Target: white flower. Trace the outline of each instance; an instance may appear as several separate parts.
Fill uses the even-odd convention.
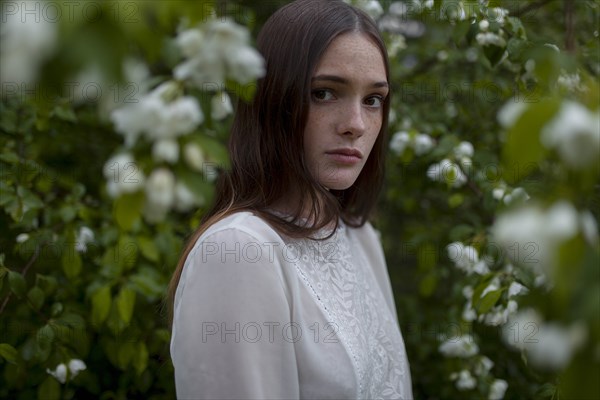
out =
[[[492,384],[490,388],[489,397],[488,395],[488,400],[502,400],[504,397],[507,387],[508,389],[508,384],[505,380],[499,379],[495,379]]]
[[[180,32],[176,40],[178,46],[186,59],[174,68],[174,76],[180,80],[188,80],[195,86],[203,90],[212,90],[215,86],[219,88],[223,86],[226,74],[242,84],[246,84],[255,79],[264,76],[265,71],[263,58],[256,50],[248,45],[250,36],[246,28],[230,20],[212,20],[208,22],[200,29],[196,28]]]
[[[184,56],[189,57],[193,57],[197,55],[202,55],[203,43],[205,39],[204,34],[198,29],[189,29],[179,33],[175,41],[177,45],[180,49]]]
[[[479,44],[483,46],[493,45],[498,47],[502,47],[506,46],[506,42],[504,38],[503,38],[497,34],[490,32],[481,32],[476,35],[476,39]]]
[[[174,199],[175,179],[174,175],[169,169],[163,168],[157,168],[149,176],[145,188],[147,199],[151,204],[168,210],[173,204]]]
[[[498,187],[493,189],[492,194],[495,200],[502,200],[503,197],[505,193],[505,188],[503,187]]]
[[[457,382],[456,380],[456,385],[457,389],[461,390],[461,391],[473,389],[476,385],[476,380],[471,374],[468,370],[462,370],[459,374]]]
[[[513,205],[526,202],[530,197],[524,189],[520,187],[519,187],[512,190],[511,193],[504,196],[503,200],[506,205]]]
[[[436,164],[430,166],[427,172],[427,176],[432,180],[440,182],[445,182],[450,184],[454,187],[458,187],[462,186],[467,182],[467,178],[459,166],[448,159],[444,159]]]
[[[555,370],[563,369],[567,366],[576,350],[585,342],[587,334],[585,326],[581,323],[576,323],[569,327],[566,327],[553,323],[539,325],[539,330],[535,335],[535,339],[525,343],[526,352],[530,359],[532,364],[538,367],[546,369]]]
[[[508,310],[503,307],[502,305],[498,305],[493,308],[485,314],[479,315],[479,321],[483,321],[484,324],[490,326],[500,326],[505,324],[508,320],[509,314]]]
[[[85,253],[87,250],[87,244],[94,241],[95,237],[94,233],[90,228],[86,226],[82,226],[79,231],[76,241],[75,246],[76,251]]]
[[[195,194],[184,184],[178,181],[175,187],[175,210],[182,212],[186,212],[198,205],[204,203],[204,199],[197,199]]]
[[[398,33],[393,33],[395,34],[390,34],[390,41],[387,47],[388,52],[388,56],[391,58],[395,57],[399,52],[399,51],[407,48],[406,39],[403,35]]]
[[[503,25],[506,18],[509,14],[509,10],[504,8],[498,7],[494,7],[489,9],[490,13],[489,14],[489,19],[497,22],[502,25]]]
[[[438,350],[443,354],[448,357],[456,357],[467,358],[473,356],[479,352],[478,346],[471,335],[464,335],[457,338],[451,338],[445,341],[440,345]]]
[[[473,309],[471,300],[469,300],[465,305],[462,315],[463,320],[467,321],[468,322],[474,321],[477,317],[476,311]]]
[[[486,294],[490,292],[499,290],[500,288],[500,282],[498,278],[499,277],[494,277],[486,287],[483,291],[480,296],[481,298],[485,297]]]
[[[264,61],[259,52],[253,48],[246,46],[226,55],[226,60],[229,72],[237,81],[243,84],[247,84],[257,78],[264,76],[265,72]]]
[[[77,359],[73,359],[69,361],[68,366],[70,373],[70,378],[73,378],[79,374],[79,372],[85,370],[87,367],[85,363],[81,360]]]
[[[524,350],[528,344],[537,340],[536,335],[542,323],[542,316],[534,309],[528,308],[520,311],[514,315],[510,316],[508,323],[503,326],[502,331],[502,336],[505,343],[514,348],[520,350]]]
[[[487,31],[489,27],[489,21],[484,19],[479,22],[479,29],[482,31]]]
[[[153,145],[152,150],[153,158],[156,162],[165,161],[172,164],[177,162],[179,158],[179,146],[176,140],[170,139],[164,139],[156,141]]]
[[[45,2],[37,1],[24,1],[13,4],[19,11],[13,12],[5,12],[4,3],[2,9],[2,23],[0,27],[0,78],[3,93],[6,89],[6,84],[12,84],[19,85],[23,83],[32,83],[37,79],[39,70],[43,62],[53,53],[57,43],[58,33],[58,21],[53,21],[40,15],[41,11],[45,6]],[[29,13],[25,10],[38,10]]]
[[[184,158],[187,164],[193,169],[199,172],[203,171],[205,160],[202,150],[199,145],[193,142],[190,142],[184,146]]]
[[[118,197],[121,193],[132,193],[137,191],[143,187],[145,180],[145,176],[139,167],[135,162],[131,154],[127,153],[120,153],[109,159],[105,164],[103,170],[104,175],[107,180],[107,189],[110,196],[114,198]]]
[[[432,138],[428,135],[424,134],[419,134],[414,137],[413,143],[413,147],[416,155],[422,155],[430,151],[434,146],[434,142]]]
[[[68,368],[64,363],[60,363],[55,370],[46,369],[47,373],[54,377],[62,384],[66,383],[68,376],[69,380],[75,378],[79,373],[87,368],[85,363],[81,360],[77,359],[73,359],[68,362]]]
[[[585,91],[585,87],[581,85],[581,79],[579,73],[569,74],[562,70],[557,80],[557,86],[561,88],[570,92]]]
[[[402,155],[407,146],[410,144],[411,139],[409,133],[405,131],[399,131],[394,134],[390,143],[390,148],[398,155]]]
[[[544,46],[550,48],[554,50],[558,53],[560,53],[560,50],[558,46],[554,44],[550,43],[545,43]]]
[[[221,120],[225,118],[233,112],[233,107],[229,95],[225,92],[219,92],[212,97],[211,102],[211,117],[216,120]]]
[[[500,124],[505,128],[509,128],[513,126],[519,119],[528,107],[526,103],[522,102],[515,98],[516,99],[509,100],[499,111],[497,115],[497,119]]]
[[[597,245],[598,237],[598,227],[595,219],[591,212],[585,211],[580,214],[580,223],[582,232],[584,237],[589,244],[593,245]]]
[[[190,96],[176,97],[178,89],[174,82],[168,82],[159,86],[147,95],[142,97],[137,103],[129,104],[115,110],[111,114],[111,119],[115,126],[115,130],[124,135],[126,140],[126,144],[129,148],[135,144],[139,136],[145,134],[148,140],[152,141],[172,138],[192,132],[204,119],[203,115],[197,100]]]
[[[592,112],[582,105],[572,101],[564,101],[560,110],[554,118],[546,125],[542,131],[541,138],[542,143],[548,148],[555,149],[563,161],[569,166],[575,169],[581,169],[598,163],[598,158],[600,154],[600,111]]]
[[[458,158],[466,157],[470,158],[473,157],[474,151],[473,145],[470,142],[466,141],[462,141],[459,145],[455,147],[453,151],[455,156]]]
[[[22,233],[18,235],[17,234],[16,241],[18,243],[23,243],[29,240],[29,235],[26,233]]]
[[[46,372],[55,378],[62,384],[66,383],[67,375],[67,366],[63,363],[62,363],[57,366],[55,370],[46,369]]]
[[[475,367],[475,374],[479,376],[484,376],[488,374],[491,369],[494,365],[494,362],[487,357],[482,355]]]
[[[518,282],[514,281],[513,281],[509,287],[508,292],[508,296],[511,297],[516,296],[522,294],[526,294],[529,290],[524,286]]]

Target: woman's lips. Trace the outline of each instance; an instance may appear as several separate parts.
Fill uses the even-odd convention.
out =
[[[335,161],[339,163],[346,164],[354,164],[359,162],[362,158],[362,154],[359,150],[347,148],[343,148],[341,149],[337,149],[325,152],[328,156]]]

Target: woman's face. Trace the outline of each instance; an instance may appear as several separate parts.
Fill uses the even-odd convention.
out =
[[[311,99],[307,123],[304,134],[304,156],[311,173],[319,183],[329,189],[342,190],[349,188],[356,180],[365,164],[381,129],[383,116],[383,104],[389,90],[383,58],[378,47],[363,33],[348,33],[335,38],[325,52],[317,66],[311,84]]]

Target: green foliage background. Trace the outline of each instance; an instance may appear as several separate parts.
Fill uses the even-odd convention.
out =
[[[580,173],[566,170],[556,155],[543,149],[538,140],[540,127],[555,114],[561,99],[574,98],[591,109],[599,108],[599,1],[575,1],[571,9],[562,1],[489,1],[510,10],[510,22],[500,29],[505,31],[506,46],[479,46],[476,41],[477,23],[485,12],[476,0],[462,2],[474,13],[461,21],[443,14],[454,1],[435,1],[433,10],[412,11],[409,20],[424,23],[424,34],[406,38],[406,47],[391,57],[394,119],[389,132],[426,133],[437,141],[433,151],[421,156],[409,149],[399,155],[389,151],[387,184],[374,222],[382,236],[411,368],[416,399],[486,398],[491,381],[482,379],[472,391],[459,392],[448,377],[464,365],[439,353],[439,336],[457,324],[478,337],[481,351],[494,361],[493,375],[509,382],[506,398],[600,398],[599,340],[600,288],[598,245],[588,246],[576,240],[561,249],[556,290],[546,294],[533,291],[523,302],[540,309],[547,318],[567,322],[579,319],[589,322],[589,341],[565,371],[559,373],[532,369],[523,355],[506,349],[496,328],[460,320],[464,301],[461,291],[467,281],[475,287],[486,284],[491,277],[464,277],[446,256],[446,244],[456,241],[473,244],[484,254],[490,241],[489,229],[498,215],[508,207],[492,198],[492,190],[502,178],[510,187],[520,186],[545,205],[564,198],[581,210],[590,210],[598,221],[600,214],[599,165]],[[122,60],[131,54],[146,61],[157,83],[168,78],[181,57],[172,43],[182,16],[190,26],[205,21],[212,6],[220,17],[227,15],[250,29],[254,37],[270,14],[286,1],[138,1],[97,3],[103,12],[93,21],[76,12],[73,19],[61,21],[59,49],[44,65],[36,93],[3,96],[0,108],[1,153],[0,206],[0,398],[174,398],[173,370],[169,357],[170,334],[163,300],[167,284],[186,237],[195,229],[212,196],[213,185],[193,176],[187,178],[207,201],[194,212],[170,213],[164,222],[148,225],[141,216],[141,195],[123,195],[115,201],[107,195],[102,168],[124,141],[94,102],[74,103],[58,88],[86,65],[97,64],[109,82],[123,81]],[[427,167],[447,156],[457,144],[465,140],[474,144],[473,171],[466,186],[457,188],[427,179]],[[189,139],[199,141],[209,161],[227,166],[226,140],[229,122],[207,120]],[[496,118],[499,108],[517,94],[533,108],[508,134]],[[83,359],[88,368],[63,386],[45,371],[71,359]],[[567,92],[555,86],[560,72],[579,73],[587,91]],[[83,225],[93,229],[96,238],[84,254],[75,250],[77,233]],[[135,149],[142,169],[151,169],[150,147]],[[193,91],[206,115],[210,115],[210,95]],[[535,59],[535,79],[527,77],[526,62]],[[18,244],[16,237],[27,232],[29,240]],[[243,94],[233,85],[229,87],[232,97]],[[554,43],[563,50],[557,53],[545,45]],[[568,37],[576,46],[564,50]],[[387,11],[391,2],[381,2]],[[566,14],[575,19],[570,26]]]

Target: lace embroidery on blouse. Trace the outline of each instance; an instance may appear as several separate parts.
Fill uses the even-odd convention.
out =
[[[342,343],[348,350],[357,375],[358,391],[358,398],[381,399],[405,399],[408,395],[405,386],[406,364],[404,346],[398,327],[376,282],[364,255],[351,247],[345,226],[342,222],[332,237],[325,241],[299,240],[299,246],[293,246],[292,251],[297,254],[295,265],[299,274],[333,326],[338,328],[337,334]]]

